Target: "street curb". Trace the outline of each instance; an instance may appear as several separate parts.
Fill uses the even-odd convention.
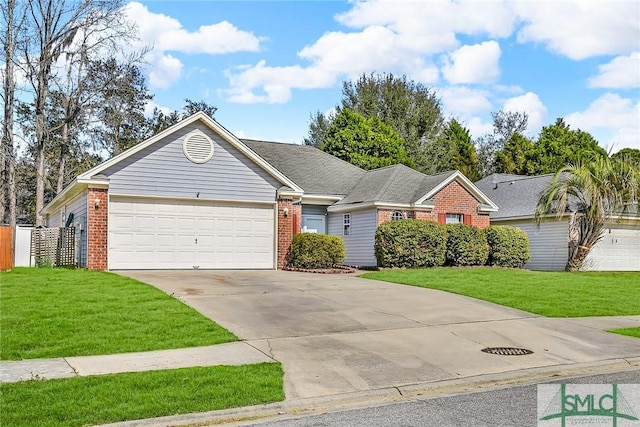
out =
[[[403,401],[417,400],[448,396],[543,382],[543,380],[555,381],[583,375],[591,375],[640,369],[640,356],[629,358],[620,358],[567,365],[557,365],[519,370],[461,378],[414,384],[311,398],[294,399],[276,403],[181,415],[106,424],[101,427],[136,427],[163,426],[170,427],[185,426],[196,427],[218,425],[239,426],[268,420],[272,421],[373,406],[382,406]]]

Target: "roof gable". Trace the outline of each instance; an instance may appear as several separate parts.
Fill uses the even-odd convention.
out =
[[[422,205],[427,205],[430,199],[454,180],[458,182],[489,211],[497,210],[497,206],[459,171],[450,171],[432,175],[426,175],[404,165],[399,164],[368,171],[350,193],[335,205],[373,204]]]
[[[91,180],[94,176],[98,175],[103,171],[128,158],[162,140],[173,133],[199,120],[215,132],[284,185],[289,187],[295,191],[301,192],[303,190],[287,177],[251,150],[225,128],[209,116],[202,112],[198,112],[155,135],[118,155],[113,157],[88,171],[78,176],[77,181],[80,182]]]

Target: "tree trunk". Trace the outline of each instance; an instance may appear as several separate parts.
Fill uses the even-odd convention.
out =
[[[570,245],[570,255],[567,263],[565,267],[565,271],[580,271],[587,257],[591,250],[591,247],[589,247],[578,245]]]
[[[66,119],[62,126],[61,133],[60,153],[58,165],[58,174],[56,190],[56,195],[62,192],[64,188],[64,179],[66,159],[67,154],[68,150],[68,143],[69,125]]]
[[[14,26],[14,22],[15,0],[8,0],[5,6],[6,10],[6,24],[4,46],[5,61],[4,86],[4,119],[1,151],[3,172],[2,181],[2,189],[0,199],[1,212],[0,217],[0,224],[7,220],[11,226],[15,226],[16,222],[16,197],[15,174],[15,163],[13,133],[13,121],[15,93],[14,66],[13,62],[15,53]],[[6,214],[7,210],[8,203],[8,218]]]
[[[45,110],[45,105],[48,92],[47,82],[45,74],[49,66],[45,57],[40,61],[40,68],[38,78],[38,86],[36,95],[35,110],[36,151],[36,197],[35,210],[36,226],[44,225],[44,220],[41,211],[44,206],[45,174],[45,153],[47,137]]]

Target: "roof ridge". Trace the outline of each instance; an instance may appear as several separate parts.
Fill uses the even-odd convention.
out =
[[[541,178],[546,177],[553,176],[556,174],[554,173],[545,174],[539,175],[529,175],[509,174],[505,174],[495,173],[491,175],[503,175],[505,178],[510,177],[519,177],[517,178],[512,178],[518,181],[521,181]],[[503,181],[497,181],[497,183],[503,183],[509,181],[513,179],[506,179]]]
[[[262,143],[269,144],[275,144],[292,146],[309,148],[313,151],[318,153],[324,156],[328,156],[334,159],[336,159],[345,164],[364,172],[368,172],[366,170],[359,167],[336,156],[334,156],[312,145],[292,143],[272,141],[259,140],[247,138],[240,139],[243,143],[245,141]]]

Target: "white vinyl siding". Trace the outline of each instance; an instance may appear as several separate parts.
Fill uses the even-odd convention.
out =
[[[274,269],[274,236],[275,224],[273,204],[249,204],[186,200],[148,199],[124,197],[112,197],[110,202],[109,223],[109,269],[264,269]]]
[[[558,220],[551,219],[541,222],[539,228],[534,220],[510,221],[492,221],[492,225],[506,225],[516,227],[521,229],[527,233],[529,240],[531,257],[525,268],[533,270],[564,270],[568,259],[568,222],[564,219]]]
[[[202,123],[195,123],[170,135],[147,148],[125,159],[102,172],[110,181],[109,188],[110,194],[145,196],[157,196],[194,199],[276,201],[276,189],[282,185],[238,150]],[[183,140],[185,136],[196,129],[202,132],[214,142],[214,150],[212,158],[204,164],[193,163],[183,153]]]
[[[640,271],[640,225],[634,227],[620,224],[611,224],[605,228],[602,238],[594,247],[585,260],[583,267],[584,270],[612,271]]]
[[[375,233],[377,225],[377,209],[365,209],[351,212],[350,223],[350,235],[344,237],[343,232],[344,218],[342,213],[330,213],[329,216],[328,226],[329,234],[335,235],[341,237],[345,243],[346,255],[345,264],[359,266],[373,266],[377,265],[374,254],[374,247]]]

